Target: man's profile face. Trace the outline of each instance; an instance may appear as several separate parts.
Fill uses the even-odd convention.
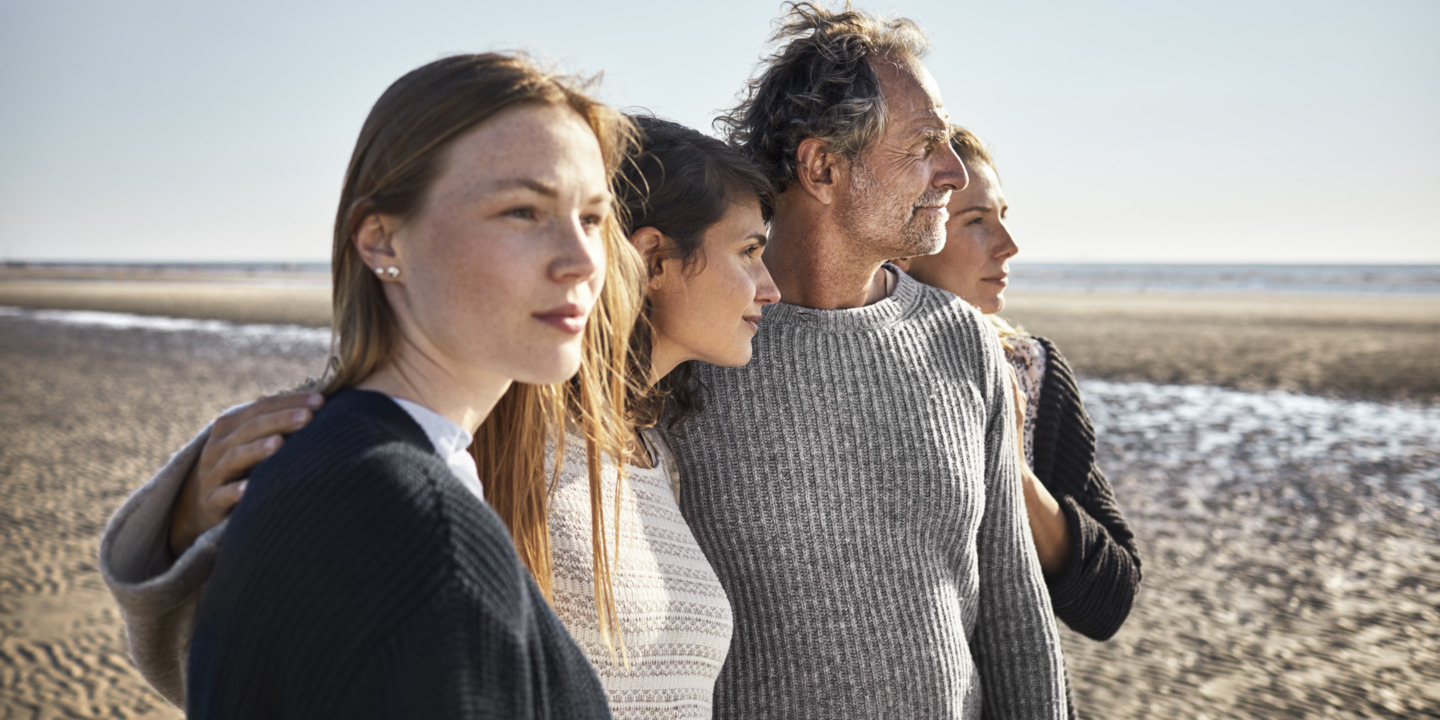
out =
[[[875,63],[886,113],[883,135],[850,166],[839,207],[845,228],[849,228],[854,239],[883,257],[897,257],[932,254],[944,246],[946,209],[952,191],[964,188],[967,180],[964,166],[948,143],[949,119],[932,76],[918,60],[911,58],[900,60],[879,59]]]

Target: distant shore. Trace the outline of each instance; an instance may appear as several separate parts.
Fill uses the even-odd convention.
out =
[[[1082,377],[1174,384],[1216,385],[1245,390],[1283,390],[1336,397],[1440,402],[1440,298],[1370,296],[1027,292],[1011,290],[1005,317],[1033,333],[1052,339]],[[330,300],[328,287],[269,281],[263,277],[243,280],[126,279],[118,277],[16,277],[0,274],[0,306],[113,312],[319,327],[330,324]]]

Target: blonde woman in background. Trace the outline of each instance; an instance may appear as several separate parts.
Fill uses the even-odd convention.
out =
[[[1008,208],[991,155],[978,137],[963,128],[955,127],[951,144],[969,170],[970,184],[950,197],[945,247],[937,254],[896,261],[915,279],[951,292],[983,311],[998,332],[1018,383],[1017,418],[1023,419],[1022,438],[1025,463],[1022,469],[1025,506],[1055,614],[1074,630],[1099,641],[1112,637],[1127,618],[1141,583],[1141,563],[1135,540],[1116,502],[1112,488],[1095,463],[1095,429],[1082,405],[1075,377],[1064,357],[1048,339],[1023,333],[1000,317],[1009,275],[1008,260],[1019,251],[1005,223]]]

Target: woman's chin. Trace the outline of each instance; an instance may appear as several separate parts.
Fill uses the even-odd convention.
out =
[[[581,364],[581,354],[578,347],[572,352],[558,352],[545,358],[537,358],[514,371],[512,379],[517,382],[535,385],[546,385],[566,382],[579,371]]]
[[[748,364],[753,354],[749,338],[745,338],[744,344],[723,353],[718,352],[690,358],[711,365],[723,367],[742,367]]]
[[[1002,294],[995,294],[991,295],[987,294],[979,297],[972,301],[971,304],[978,308],[982,313],[988,315],[998,313],[1004,309],[1005,305],[1005,300]]]
[[[742,367],[748,364],[752,358],[753,352],[750,339],[747,337],[742,346],[738,347],[734,353],[724,362],[718,362],[714,364],[730,367]]]

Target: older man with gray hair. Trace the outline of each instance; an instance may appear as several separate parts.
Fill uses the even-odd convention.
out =
[[[766,309],[748,368],[696,368],[711,389],[709,406],[670,440],[681,465],[683,510],[734,606],[733,644],[715,691],[716,718],[1060,718],[1066,716],[1064,673],[1056,627],[1026,520],[1018,473],[1014,419],[1001,347],[976,310],[950,294],[918,283],[884,263],[889,258],[932,253],[943,247],[949,194],[966,186],[965,168],[948,143],[949,120],[932,77],[920,61],[928,46],[921,31],[907,19],[880,21],[858,11],[831,12],[803,3],[791,6],[775,38],[781,45],[752,82],[747,99],[726,119],[732,141],[747,151],[777,184],[766,262],[785,300]]]

